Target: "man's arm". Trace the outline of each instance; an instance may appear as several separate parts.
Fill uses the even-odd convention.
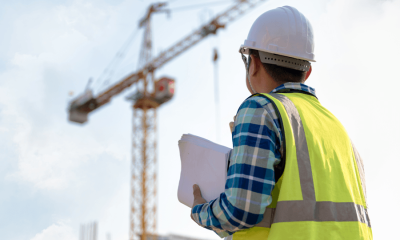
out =
[[[275,184],[274,171],[272,167],[280,161],[280,127],[274,109],[268,99],[263,97],[253,96],[245,101],[240,107],[236,119],[234,129],[232,136],[234,149],[232,151],[225,190],[218,198],[207,203],[195,205],[192,209],[192,217],[198,224],[208,229],[214,230],[219,236],[223,237],[242,229],[249,228],[253,226],[262,220],[265,209],[272,201],[271,192]]]

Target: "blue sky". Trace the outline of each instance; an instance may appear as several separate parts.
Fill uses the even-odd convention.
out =
[[[0,161],[0,232],[2,239],[19,240],[78,239],[79,225],[93,221],[99,223],[99,240],[105,240],[107,232],[115,240],[128,239],[129,199],[130,135],[132,114],[130,104],[123,99],[130,91],[124,92],[109,104],[90,116],[89,123],[83,126],[68,123],[66,110],[71,90],[76,95],[82,92],[89,78],[97,79],[128,37],[135,29],[146,8],[153,1],[100,1],[88,0],[42,1],[0,1]],[[249,96],[245,85],[243,64],[237,51],[244,40],[253,21],[263,12],[282,5],[290,5],[299,9],[310,21],[314,27],[316,60],[313,66],[313,72],[307,84],[315,88],[321,103],[333,112],[344,125],[365,161],[369,207],[375,239],[388,238],[396,234],[396,216],[400,214],[397,170],[400,160],[396,150],[400,143],[398,136],[400,132],[397,92],[400,87],[397,70],[400,36],[400,0],[338,0],[278,1],[268,1],[219,32],[218,36],[206,39],[157,71],[155,77],[170,76],[176,79],[176,97],[158,110],[158,170],[158,231],[162,234],[176,234],[216,240],[216,235],[199,227],[189,219],[189,209],[178,202],[176,195],[180,170],[180,163],[177,142],[183,133],[191,133],[216,141],[215,113],[213,81],[212,48],[219,47],[220,115],[219,143],[232,147],[228,125],[243,100]],[[157,14],[153,20],[154,54],[158,53],[195,29],[209,17],[230,5],[226,4],[189,11],[173,11],[169,19],[165,14]],[[113,77],[111,83],[136,69],[142,32],[139,31],[126,57]],[[184,0],[172,0],[170,8],[188,5]]]

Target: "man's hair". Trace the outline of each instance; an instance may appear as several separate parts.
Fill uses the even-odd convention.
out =
[[[305,80],[306,72],[304,71],[297,70],[284,67],[272,64],[264,63],[262,63],[267,73],[271,76],[274,81],[281,84],[289,82],[298,82],[303,83]],[[258,50],[250,49],[250,55],[252,55],[257,58],[259,58],[259,54]]]

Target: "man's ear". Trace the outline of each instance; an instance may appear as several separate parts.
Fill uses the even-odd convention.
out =
[[[305,78],[306,81],[310,75],[312,71],[312,67],[310,64],[310,68],[307,72]]]
[[[259,58],[255,57],[252,55],[250,55],[251,59],[251,64],[249,70],[249,75],[251,76],[255,76],[258,72],[259,71],[261,62]]]

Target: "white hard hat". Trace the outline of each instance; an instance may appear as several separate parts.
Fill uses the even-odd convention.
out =
[[[263,61],[264,57],[260,61],[297,69],[302,70],[301,68],[290,66],[290,64],[295,65],[305,63],[309,65],[308,61],[315,62],[313,33],[312,26],[302,13],[299,12],[296,8],[288,6],[284,6],[266,12],[259,16],[253,24],[244,43],[241,47],[241,52],[245,54],[249,54],[249,49],[259,50],[260,58],[263,53],[266,59],[271,56],[277,57],[274,61]],[[291,59],[294,61],[289,64],[287,59]],[[285,58],[284,56],[289,57],[291,58]],[[278,63],[278,56],[280,58]]]

